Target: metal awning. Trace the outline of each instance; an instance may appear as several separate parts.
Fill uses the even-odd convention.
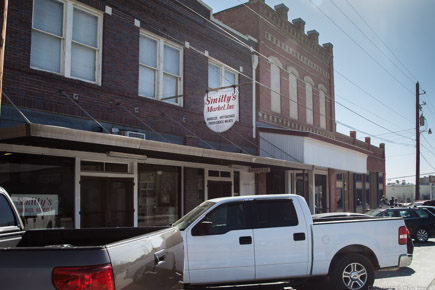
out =
[[[289,160],[296,160],[304,164],[309,164],[316,166],[329,168],[346,171],[350,171],[363,174],[367,173],[367,160],[369,152],[362,149],[347,145],[347,146],[342,145],[337,142],[327,141],[311,138],[309,134],[303,134],[293,135],[288,131],[281,131],[263,130],[260,134],[260,138],[261,156],[266,157],[271,157]]]
[[[287,169],[292,169],[305,170],[312,169],[312,165],[266,157],[201,148],[155,141],[138,139],[119,135],[85,131],[55,126],[31,123],[5,128],[0,128],[0,143],[61,149],[79,151],[104,153],[111,152],[117,152],[130,154],[145,155],[151,158],[194,162],[210,164],[227,165],[235,164],[249,166],[253,168],[264,167],[281,167]]]

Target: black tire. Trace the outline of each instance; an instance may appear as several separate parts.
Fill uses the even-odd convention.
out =
[[[429,234],[427,230],[423,228],[419,228],[416,232],[415,235],[415,239],[417,242],[422,243],[427,242],[429,238]]]
[[[332,266],[330,277],[330,282],[334,289],[345,290],[367,290],[371,286],[373,286],[374,280],[374,268],[370,260],[364,256],[357,254],[348,254],[342,256],[336,260]]]

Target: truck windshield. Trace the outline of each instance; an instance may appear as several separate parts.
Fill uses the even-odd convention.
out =
[[[188,226],[206,211],[215,204],[214,202],[206,201],[196,207],[187,214],[173,224],[173,226],[177,226],[181,232],[182,231],[185,230]]]

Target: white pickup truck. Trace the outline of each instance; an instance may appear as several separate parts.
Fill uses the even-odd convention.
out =
[[[312,278],[326,278],[332,289],[367,289],[374,283],[374,270],[390,270],[411,265],[413,245],[403,219],[364,218],[342,219],[328,219],[313,222],[312,216],[304,199],[297,195],[258,195],[215,199],[204,202],[174,224],[179,228],[184,240],[185,256],[183,280],[186,288],[192,288],[196,286],[228,284],[258,283],[270,281],[286,281],[295,282]]]

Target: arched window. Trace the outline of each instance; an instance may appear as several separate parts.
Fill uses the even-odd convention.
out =
[[[312,125],[313,125],[313,95],[312,90],[314,85],[314,81],[309,77],[306,76],[304,79],[306,86],[305,84],[306,90],[306,120],[307,124]]]
[[[298,91],[297,81],[298,83],[299,74],[296,69],[292,67],[288,67],[287,71],[289,72],[289,99],[290,99],[289,103],[289,107],[290,117],[294,119],[298,119],[298,101],[297,97]]]
[[[326,129],[326,99],[327,89],[321,84],[318,85],[319,91],[319,104],[320,122],[320,126],[322,129]]]
[[[280,68],[282,67],[281,63],[277,58],[272,56],[273,57],[269,57],[271,68],[271,111],[281,113],[281,98],[280,93],[281,95],[280,86]]]

